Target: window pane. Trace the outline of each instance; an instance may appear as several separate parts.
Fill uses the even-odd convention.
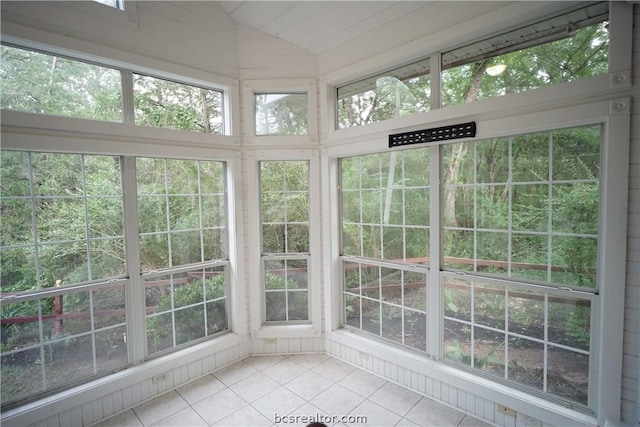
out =
[[[444,148],[443,173],[446,178],[443,190],[444,200],[444,259],[446,267],[520,279],[556,283],[561,285],[596,288],[599,203],[600,126],[595,125],[468,143],[447,144]]]
[[[401,117],[429,111],[431,90],[430,85],[430,57],[414,63],[337,88],[338,106],[338,128],[345,128],[373,123],[397,117]]]
[[[442,100],[443,106],[457,105],[483,99],[521,92],[565,82],[572,81],[606,73],[608,69],[608,52],[609,36],[606,22],[599,23],[572,31],[556,32],[554,37],[535,39],[522,43],[531,47],[521,48],[517,45],[505,47],[512,39],[514,43],[521,35],[504,35],[501,40],[487,40],[484,46],[479,43],[442,54]],[[456,56],[470,56],[477,51],[476,58],[460,59]],[[493,46],[494,51],[486,51],[486,45]],[[499,53],[506,51],[510,53]]]
[[[215,192],[224,187],[224,168],[222,162],[187,160],[136,158],[136,165],[138,196],[138,208],[142,270],[146,271],[226,258],[226,197]]]
[[[456,363],[470,366],[501,379],[507,379],[549,395],[563,398],[586,405],[588,400],[589,344],[591,337],[591,301],[587,299],[566,297],[550,287],[547,291],[514,286],[490,284],[482,281],[445,275],[445,310],[443,352],[445,358]]]
[[[59,294],[17,303],[6,303],[2,305],[2,337],[3,341],[1,358],[2,404],[12,403],[40,392],[45,392],[69,385],[75,381],[87,379],[127,364],[127,347],[124,339],[125,327],[125,315],[124,311],[125,297],[123,284],[112,284],[94,290]]]
[[[265,299],[266,321],[309,321],[308,301],[309,296],[308,289],[308,271],[306,259],[265,259],[264,264],[265,286]]]
[[[218,267],[194,269],[183,273],[159,275],[145,279],[146,308],[147,316],[147,350],[149,355],[206,337],[217,333],[226,330],[228,326],[226,308],[226,267]]]
[[[119,71],[70,59],[2,45],[0,51],[2,58],[0,69],[0,82],[2,86],[0,105],[3,109],[42,114],[46,114],[107,121],[122,121],[121,75]]]
[[[308,134],[308,106],[306,93],[272,93],[270,94],[257,94],[254,96],[255,106],[255,131],[257,136],[280,135],[304,135]]]
[[[116,195],[121,192],[120,161],[119,157],[68,154],[12,152],[2,150],[2,187],[0,191],[0,202],[3,210],[0,256],[2,264],[2,292],[35,290],[57,284],[63,285],[124,275],[125,270],[123,216],[122,198]]]
[[[210,134],[223,134],[223,117],[222,92],[138,74],[134,74],[135,125],[199,132]]]
[[[428,148],[418,148],[403,151],[354,157],[341,160],[341,177],[344,184],[341,188],[342,238],[342,253],[346,255],[362,255],[366,257],[423,264],[428,264],[430,213],[430,206],[428,178],[429,170],[429,159]]]

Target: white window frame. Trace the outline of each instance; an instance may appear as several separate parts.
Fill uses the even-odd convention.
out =
[[[260,240],[260,242],[251,242],[249,246],[249,259],[254,267],[249,270],[251,305],[251,338],[284,338],[321,337],[321,331],[322,308],[321,301],[321,284],[320,279],[322,266],[319,258],[321,249],[320,242],[321,235],[320,222],[320,201],[319,158],[316,150],[304,149],[297,150],[272,150],[256,151],[252,150],[247,153],[246,172],[246,177],[248,185],[247,200],[250,221],[248,235]],[[309,322],[305,323],[291,323],[275,324],[275,322],[265,322],[264,303],[265,294],[263,282],[264,278],[262,264],[263,260],[261,238],[262,234],[260,208],[260,172],[259,165],[261,161],[288,161],[298,161],[305,160],[309,162],[309,237],[308,278]]]
[[[607,99],[569,106],[558,104],[547,109],[542,106],[528,108],[526,112],[516,113],[508,109],[501,113],[480,107],[476,118],[478,122],[478,133],[475,140],[602,123],[603,131],[601,158],[598,267],[599,294],[592,309],[594,314],[594,334],[592,338],[590,382],[592,415],[568,408],[543,398],[520,392],[516,393],[514,389],[465,372],[448,369],[445,364],[428,359],[418,360],[402,351],[393,354],[396,358],[400,355],[402,361],[390,359],[390,363],[404,364],[401,357],[406,357],[405,367],[420,372],[426,369],[448,374],[451,382],[469,390],[482,390],[485,398],[498,402],[513,400],[512,408],[526,413],[541,412],[540,419],[549,414],[578,418],[603,425],[605,420],[620,420],[621,364],[611,361],[622,360],[623,324],[626,246],[620,244],[626,234],[626,220],[627,192],[620,192],[619,188],[628,188],[628,154],[630,135],[630,98],[611,96]],[[326,312],[325,329],[330,340],[350,346],[356,346],[360,343],[381,358],[389,358],[383,346],[371,345],[371,340],[346,331],[340,327],[342,306],[339,230],[340,219],[339,208],[336,203],[324,201],[323,234],[331,238],[331,245],[325,245],[325,268],[334,267],[325,280],[329,282],[325,299]],[[441,284],[442,266],[440,250],[441,194],[435,185],[431,195],[431,269],[429,273],[428,306],[428,323],[432,328],[428,334],[427,353],[437,360],[441,358],[442,299],[442,287],[432,284]],[[387,151],[387,133],[397,133],[399,128],[389,125],[387,132],[377,132],[350,139],[348,145],[330,147],[324,151],[322,161],[328,171],[323,173],[323,187],[331,189],[326,199],[338,201],[339,159],[348,156]],[[432,182],[436,182],[439,175],[439,147],[435,144],[432,149]],[[539,93],[520,97],[522,108],[528,101],[555,101],[555,96],[543,93],[541,97]],[[446,113],[449,120],[462,123],[470,119],[452,108]],[[421,128],[436,127],[436,123],[426,123]]]
[[[318,108],[317,85],[315,79],[288,79],[286,80],[244,80],[242,86],[243,96],[244,141],[250,146],[270,147],[279,146],[285,147],[300,146],[309,146],[318,144]],[[257,136],[255,118],[255,95],[267,93],[307,93],[307,111],[308,131],[307,135],[269,135]]]

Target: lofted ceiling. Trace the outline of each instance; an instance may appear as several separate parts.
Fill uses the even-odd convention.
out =
[[[222,0],[217,3],[236,23],[295,44],[319,55],[341,48],[355,49],[377,39],[380,31],[385,31],[384,37],[390,40],[390,45],[398,46],[421,37],[458,26],[462,29],[465,22],[488,14],[503,14],[506,20],[511,20],[518,8],[530,18],[538,13],[543,16],[553,9],[558,10],[563,2],[499,1],[429,1],[423,0],[401,1],[230,1]]]

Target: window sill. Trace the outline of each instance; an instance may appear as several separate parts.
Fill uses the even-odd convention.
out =
[[[262,325],[259,330],[253,331],[252,330],[251,337],[255,339],[274,338],[299,338],[320,337],[322,332],[311,324],[293,324],[291,325]]]

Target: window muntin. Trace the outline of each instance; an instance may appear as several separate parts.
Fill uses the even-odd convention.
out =
[[[139,74],[134,74],[134,84],[135,124],[143,126],[200,132],[219,135],[223,134],[223,97],[221,91],[213,90],[157,78]]]
[[[372,154],[341,159],[342,243],[342,254],[368,258],[428,265],[430,228],[429,223],[430,190],[429,175],[429,152],[427,147],[414,150]]]
[[[76,60],[20,48],[1,45],[0,50],[2,61],[0,65],[0,80],[2,87],[0,106],[4,109],[34,113],[66,116],[78,118],[121,122],[123,117],[122,102],[122,84],[121,73],[117,70]]]
[[[431,90],[430,85],[430,57],[417,62],[346,85],[337,88],[338,110],[338,129],[363,125],[393,118],[411,115],[422,112],[429,111]]]
[[[310,259],[309,232],[309,161],[285,160],[287,161],[260,161],[260,184],[262,236],[262,263],[266,322],[309,322],[309,275],[308,271]]]
[[[309,135],[308,110],[308,93],[254,93],[255,117],[255,132],[256,136]]]
[[[577,296],[548,289],[494,283],[489,280],[465,278],[458,275],[444,274],[444,318],[442,347],[444,359],[467,366],[499,379],[510,381],[550,396],[555,396],[587,406],[589,398],[589,380],[591,325],[593,302],[587,295]]]
[[[151,355],[220,333],[228,329],[226,278],[227,267],[223,265],[204,268],[183,269],[179,272],[169,273],[154,273],[144,277],[147,331],[147,354]]]
[[[136,158],[141,267],[144,272],[227,258],[226,201],[224,163],[215,161],[142,158]]]
[[[596,287],[597,267],[600,148],[601,127],[597,125],[480,141],[449,144],[443,147],[444,259],[445,268],[467,271],[531,281],[537,281],[592,289]]]

